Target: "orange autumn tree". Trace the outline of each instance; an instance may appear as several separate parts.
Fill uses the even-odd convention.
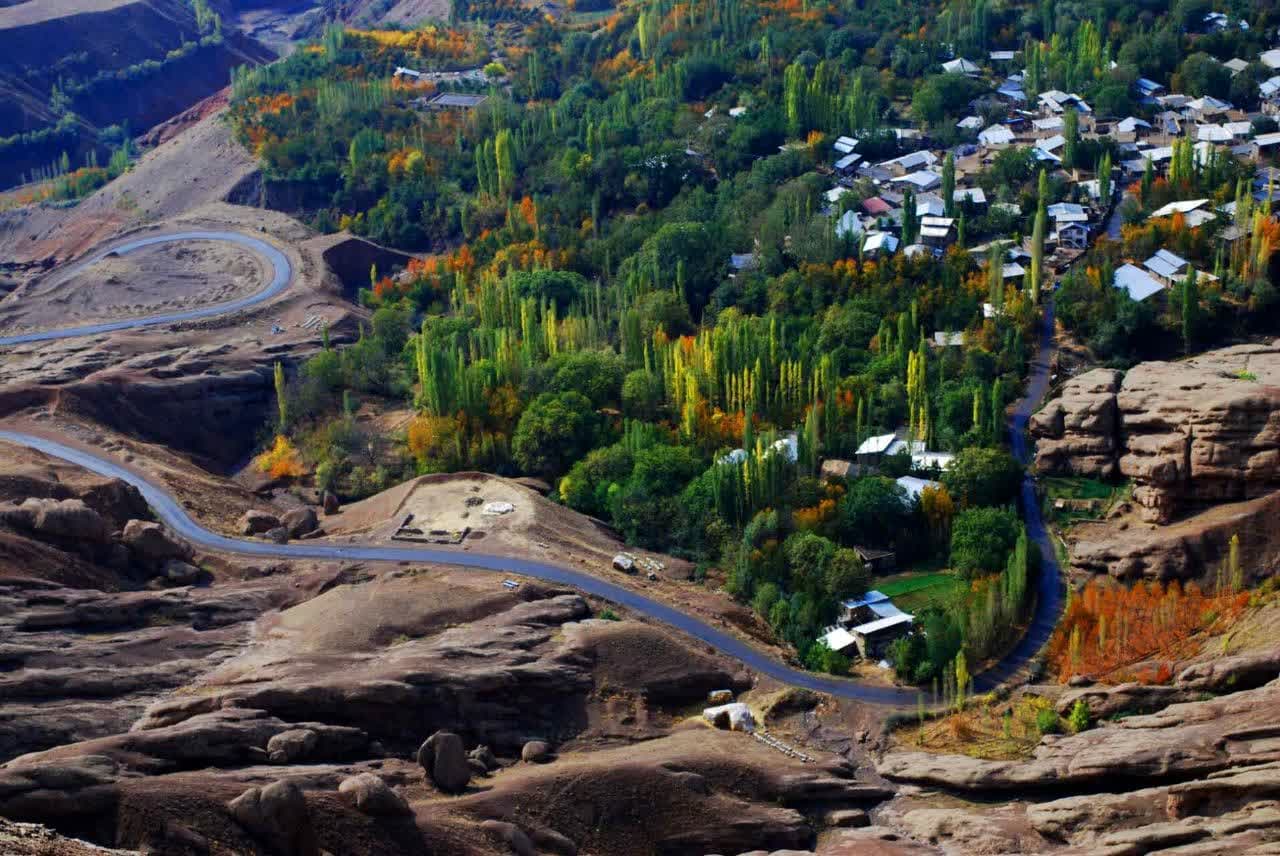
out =
[[[1130,587],[1090,582],[1072,599],[1049,645],[1048,657],[1062,683],[1077,675],[1100,676],[1105,678],[1159,680],[1168,678],[1167,667],[1153,675],[1130,672],[1134,666],[1152,660],[1175,660],[1190,654],[1198,644],[1197,635],[1227,627],[1248,604],[1248,594],[1227,590],[1215,595],[1206,594],[1194,581],[1184,586],[1175,581],[1166,585],[1160,582],[1138,583]]]
[[[274,479],[290,477],[300,477],[306,474],[306,468],[297,450],[286,436],[277,434],[272,449],[264,452],[257,457],[254,462],[257,469]]]

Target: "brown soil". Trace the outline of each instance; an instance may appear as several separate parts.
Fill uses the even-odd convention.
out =
[[[99,321],[164,313],[229,301],[262,290],[270,275],[269,265],[249,250],[219,242],[197,241],[188,243],[151,245],[122,256],[109,256],[25,288],[19,288],[0,303],[0,332],[9,333],[80,325]]]

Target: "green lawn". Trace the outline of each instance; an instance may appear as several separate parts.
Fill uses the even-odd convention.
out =
[[[890,597],[896,606],[908,612],[916,612],[928,606],[945,606],[964,588],[964,579],[948,571],[924,571],[920,572],[907,572],[873,581],[872,588]]]

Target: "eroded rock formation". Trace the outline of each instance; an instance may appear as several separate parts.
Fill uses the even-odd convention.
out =
[[[1249,499],[1280,488],[1280,340],[1270,345],[1246,345],[1208,352],[1184,362],[1147,362],[1124,373],[1097,368],[1066,383],[1060,396],[1031,418],[1031,431],[1037,439],[1037,465],[1041,472],[1110,477],[1118,473],[1135,481],[1134,498],[1149,521],[1166,523],[1182,512],[1205,504]]]

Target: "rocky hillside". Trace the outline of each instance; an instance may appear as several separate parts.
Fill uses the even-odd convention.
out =
[[[1040,473],[1131,480],[1139,520],[1083,525],[1073,533],[1073,563],[1084,569],[1126,577],[1191,578],[1215,569],[1233,535],[1240,535],[1246,566],[1262,577],[1277,567],[1280,536],[1273,527],[1280,492],[1280,341],[1271,344],[1239,346],[1208,352],[1186,361],[1141,363],[1125,373],[1098,368],[1067,381],[1060,395],[1031,418],[1031,431],[1037,442],[1036,465]]]
[[[1059,699],[1059,710],[1069,711],[1079,697],[1088,700],[1100,720],[1097,726],[1072,736],[1044,738],[1029,762],[990,761],[961,756],[906,752],[887,755],[878,766],[880,773],[893,781],[934,788],[978,802],[958,807],[907,808],[900,822],[920,836],[949,845],[951,853],[1052,852],[1065,846],[1072,853],[1143,854],[1155,853],[1220,854],[1273,852],[1280,838],[1280,737],[1271,712],[1280,701],[1280,650],[1220,663],[1209,669],[1194,667],[1179,677],[1175,686],[1146,688],[1133,685],[1072,691]],[[1172,703],[1190,695],[1202,700]],[[1017,803],[998,804],[1016,795]]]
[[[736,666],[662,630],[636,621],[593,618],[597,608],[575,592],[526,583],[511,592],[486,576],[421,567],[308,565],[248,566],[197,553],[150,521],[136,493],[115,482],[0,444],[5,476],[0,482],[0,692],[7,701],[0,719],[0,817],[113,847],[167,854],[426,854],[727,852],[812,846],[819,832],[843,823],[868,823],[865,811],[893,794],[837,755],[806,762],[738,733],[720,732],[689,716],[712,691],[749,691],[754,682]],[[40,829],[0,825],[7,852],[93,853]]]
[[[104,157],[110,142],[122,139],[120,132],[101,133],[114,126],[127,126],[131,133],[144,131],[226,86],[233,66],[264,61],[272,56],[262,45],[229,27],[224,33],[208,12],[197,14],[197,4],[174,0],[32,0],[0,9],[0,186],[14,185],[33,170],[50,166],[66,151],[73,167],[81,165],[93,149]]]

